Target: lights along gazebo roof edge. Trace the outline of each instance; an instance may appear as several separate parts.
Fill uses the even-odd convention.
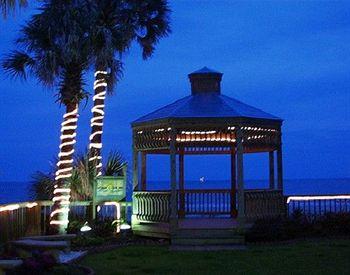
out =
[[[233,98],[220,94],[220,87],[216,90],[201,92],[195,92],[192,84],[192,95],[184,97],[172,103],[158,109],[132,122],[132,126],[139,126],[143,124],[151,124],[154,122],[173,120],[194,120],[211,119],[216,120],[221,119],[238,121],[248,121],[248,120],[269,122],[273,124],[281,124],[282,119]],[[210,81],[217,80],[219,86],[222,74],[206,67],[205,67],[200,70],[194,72],[189,75],[191,82],[196,81],[196,77],[202,78],[200,81],[204,78],[211,77]]]

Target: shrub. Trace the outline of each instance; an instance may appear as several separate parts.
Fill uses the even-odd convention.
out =
[[[56,261],[55,257],[48,252],[41,252],[33,251],[32,256],[27,258],[23,259],[23,263],[21,267],[17,270],[16,270],[14,274],[40,274],[51,271],[53,267],[57,265],[57,261]]]
[[[104,238],[108,238],[114,235],[116,231],[116,225],[112,219],[107,219],[103,220],[96,220],[92,225],[92,231],[94,235],[100,237]]]
[[[72,247],[85,247],[102,245],[105,241],[104,238],[101,237],[89,236],[80,235],[73,239],[71,243]]]
[[[249,242],[265,242],[286,240],[309,237],[319,237],[350,236],[350,213],[328,213],[322,216],[312,219],[304,215],[301,210],[296,210],[289,217],[273,218],[257,220],[253,225],[246,233],[246,240]]]
[[[116,228],[117,224],[111,219],[106,219],[104,220],[97,220],[90,223],[91,231],[85,232],[81,232],[80,230],[84,223],[83,221],[77,220],[70,222],[67,229],[67,233],[73,234],[77,234],[77,237],[72,240],[72,246],[77,247],[97,246],[103,244],[107,240],[111,238],[116,232]]]
[[[82,220],[72,220],[74,221],[70,221],[66,230],[67,232],[67,234],[79,234],[80,232],[81,227],[85,224],[84,223]]]
[[[328,213],[320,217],[319,219],[315,220],[314,226],[317,233],[322,236],[327,236],[329,237],[333,236],[342,235],[350,236],[350,213],[346,213],[342,212],[343,213]]]

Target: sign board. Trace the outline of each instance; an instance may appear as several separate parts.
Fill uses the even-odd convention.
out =
[[[125,199],[126,193],[126,176],[115,176],[117,177],[109,176],[102,176],[104,177],[100,177],[96,178],[94,192],[95,201],[97,202],[108,201],[120,201],[124,199]]]

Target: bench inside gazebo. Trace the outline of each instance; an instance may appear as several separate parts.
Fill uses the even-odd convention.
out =
[[[133,180],[134,184],[132,226],[133,232],[138,235],[171,239],[172,244],[231,244],[244,242],[242,234],[247,226],[259,218],[276,217],[284,214],[284,208],[282,166],[281,119],[263,111],[221,94],[220,84],[223,74],[204,67],[200,70],[189,74],[192,94],[138,119],[132,123],[133,139]],[[214,154],[230,154],[231,166],[231,185],[229,189],[188,189],[185,180],[184,164],[186,155],[211,155]],[[269,159],[269,188],[252,190],[245,188],[243,162],[244,154],[267,152]],[[170,156],[170,181],[169,190],[147,191],[146,166],[149,154],[165,154]]]

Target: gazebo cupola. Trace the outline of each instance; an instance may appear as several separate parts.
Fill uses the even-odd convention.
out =
[[[195,216],[202,217],[206,215],[210,217],[225,216],[236,222],[237,226],[243,228],[246,221],[251,221],[258,218],[280,215],[283,211],[282,145],[281,136],[282,119],[223,94],[221,88],[222,73],[205,67],[188,75],[191,86],[191,93],[187,96],[137,119],[132,123],[133,137],[133,178],[134,188],[142,192],[134,192],[133,230],[141,234],[147,234],[143,229],[138,231],[138,224],[142,228],[151,227],[163,237],[167,234],[172,234],[183,225],[182,221]],[[219,154],[226,154],[231,156],[231,188],[226,190],[192,190],[186,189],[184,163],[185,155],[198,155]],[[269,182],[267,190],[248,190],[244,188],[244,181],[243,158],[245,153],[264,153],[268,153],[269,161]],[[170,158],[170,169],[169,190],[161,192],[147,192],[146,162],[148,154],[168,154]],[[170,223],[169,233],[164,233],[164,228],[159,231],[153,228],[150,223]]]
[[[191,84],[191,89],[192,95],[203,93],[220,93],[221,91],[221,85],[222,73],[212,70],[206,67],[204,67],[201,69],[196,71],[189,74],[188,76],[190,80]]]

